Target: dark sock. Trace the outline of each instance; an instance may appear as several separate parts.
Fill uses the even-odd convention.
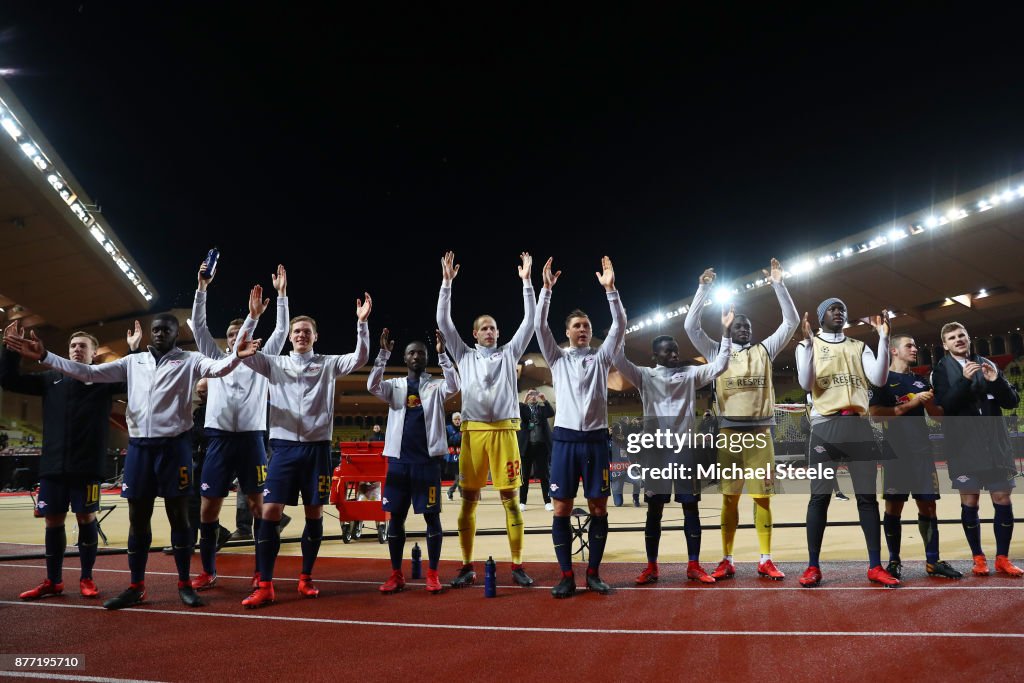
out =
[[[92,572],[97,554],[98,546],[98,521],[96,519],[86,524],[79,524],[79,548],[81,571],[81,579],[92,578]]]
[[[994,504],[994,533],[996,541],[996,552],[997,556],[1008,556],[1013,532],[1014,521],[1013,517],[1012,504],[1003,505],[1001,504]]]
[[[200,525],[200,554],[203,571],[209,574],[214,574],[216,570],[215,565],[216,546],[219,527],[219,521],[212,522],[202,522]]]
[[[563,572],[572,572],[572,548],[571,550],[572,537],[571,522],[569,517],[554,516],[552,523],[552,538],[555,552],[560,568]]]
[[[936,517],[929,517],[922,515],[918,515],[918,522],[919,531],[924,542],[925,548],[926,562],[933,564],[939,561],[940,556],[939,549],[939,536],[938,521]]]
[[[130,578],[132,585],[144,582],[147,562],[152,539],[152,533],[142,534],[133,534],[129,533],[127,545],[128,551],[128,562],[130,570]]]
[[[252,529],[253,539],[256,540],[259,538],[259,531],[262,521],[259,517],[254,517],[252,523]],[[255,572],[260,574],[259,554],[255,552],[254,553]]]
[[[439,563],[442,548],[443,536],[443,531],[439,513],[430,513],[425,515],[427,537],[426,541],[428,553],[428,565],[431,570],[437,570]]]
[[[659,551],[660,541],[662,530],[662,525],[663,505],[650,502],[647,510],[644,534],[645,545],[648,562],[652,563],[657,562]]]
[[[699,515],[699,511],[696,503],[683,505],[684,519],[684,533],[688,557],[689,561],[694,562],[699,561],[701,545],[701,529]]]
[[[64,554],[66,547],[66,538],[65,525],[57,527],[46,527],[44,536],[47,577],[54,584],[62,582],[62,570]]]
[[[901,545],[901,517],[885,513],[883,519],[883,526],[890,562],[895,561],[900,561]]]
[[[261,581],[272,581],[276,560],[280,547],[280,537],[279,533],[280,521],[273,521],[263,520],[260,525],[259,533],[256,546],[257,563],[260,569]]]
[[[973,555],[982,555],[981,536],[979,517],[979,508],[961,504],[961,519],[966,538]]]
[[[820,552],[827,520],[827,513],[832,494],[812,494],[808,504],[806,520],[806,530],[809,562],[809,567],[819,567]]]
[[[869,567],[874,567],[880,565],[881,526],[878,503],[875,495],[863,494],[855,494],[857,504],[859,521],[864,535],[868,555]]]
[[[405,526],[405,518],[392,515],[389,523],[388,532],[388,546],[392,569],[399,572],[402,568],[402,564],[406,537]]]
[[[179,581],[188,581],[190,578],[190,564],[193,551],[193,546],[191,542],[192,536],[191,529],[187,527],[183,529],[172,529],[170,536],[176,568],[177,568]],[[216,534],[216,526],[214,532]]]
[[[312,574],[313,566],[318,554],[323,535],[323,518],[313,519],[307,518],[301,541],[302,559],[302,574]]]
[[[588,565],[588,569],[592,570],[596,573],[599,568],[602,561],[607,539],[608,531],[608,514],[600,516],[592,514],[588,532],[588,540],[590,551],[590,557]]]

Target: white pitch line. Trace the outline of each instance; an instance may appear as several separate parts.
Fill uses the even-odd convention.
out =
[[[137,679],[123,679],[117,678],[76,675],[68,673],[54,673],[17,671],[0,671],[0,676],[50,680],[73,681],[81,681],[99,683],[160,683],[162,682]]]
[[[1024,591],[1024,582],[1018,581],[1016,585],[990,586],[979,586],[963,585],[959,580],[947,580],[948,583],[926,586],[911,586],[904,584],[895,589],[887,589],[881,586],[844,586],[807,588],[800,586],[786,586],[764,582],[764,586],[739,586],[717,589],[709,585],[702,587],[688,586],[684,584],[679,586],[631,586],[613,587],[613,592],[626,591],[649,592],[670,592],[699,591],[703,593],[724,593],[730,591],[795,591],[804,593],[842,591],[868,591],[892,593],[910,591]],[[314,582],[326,584],[380,585],[381,581],[367,580],[323,579],[317,577]],[[526,588],[516,585],[497,584],[502,589],[534,590],[549,589],[554,585],[535,584],[531,587]],[[25,565],[0,562],[0,569],[7,567],[33,569],[45,569],[45,565]],[[102,568],[94,568],[94,572],[103,572],[121,574],[128,574],[131,570]],[[230,575],[218,574],[218,578],[245,580],[251,580],[251,575]],[[147,575],[177,577],[177,572],[147,571]],[[298,578],[288,577],[275,577],[274,582],[297,582]],[[426,584],[408,580],[406,585],[417,586]],[[483,589],[482,584],[475,584],[468,588]],[[932,582],[940,580],[921,577]]]
[[[428,623],[430,624],[358,620],[276,616],[262,611],[258,614],[240,613],[222,613],[175,610],[160,610],[132,607],[120,613],[137,613],[285,622],[393,628],[511,632],[550,633],[574,635],[582,633],[598,635],[734,636],[789,637],[795,636],[816,637],[969,638],[1024,639],[1024,633],[907,632],[837,631],[753,631],[707,630],[617,629],[534,627]],[[0,600],[0,604],[13,606],[97,610],[103,610],[101,606],[72,605],[52,603],[12,601]]]

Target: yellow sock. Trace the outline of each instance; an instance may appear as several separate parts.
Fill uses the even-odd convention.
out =
[[[773,523],[771,510],[769,506],[770,498],[756,498],[754,501],[754,521],[759,543],[760,551],[761,555],[767,555],[771,553],[772,526]]]
[[[509,541],[510,551],[512,563],[517,565],[522,563],[522,551],[524,536],[524,524],[522,514],[520,510],[517,497],[506,499],[502,499],[502,504],[505,510],[506,520],[506,525]]]
[[[462,552],[463,564],[471,564],[473,556],[476,527],[476,509],[478,501],[463,498],[457,522],[460,547]]]
[[[734,539],[739,521],[738,504],[739,500],[739,496],[733,496],[723,495],[722,500],[721,527],[723,546],[723,556],[731,556],[733,553]]]

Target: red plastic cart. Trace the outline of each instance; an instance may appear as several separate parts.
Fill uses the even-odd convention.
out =
[[[364,523],[368,521],[376,522],[378,541],[383,544],[387,541],[387,522],[391,515],[384,511],[381,500],[358,500],[360,486],[367,483],[377,483],[382,490],[387,472],[387,459],[383,454],[384,441],[372,442],[343,442],[339,444],[341,456],[340,464],[333,471],[330,501],[338,509],[343,541],[348,544],[352,539],[361,537]]]

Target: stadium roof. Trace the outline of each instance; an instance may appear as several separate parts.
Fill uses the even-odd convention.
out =
[[[768,242],[735,246],[762,255],[765,266],[777,255],[788,273],[786,283],[800,314],[809,311],[813,326],[817,305],[827,297],[840,297],[848,307],[851,325],[846,334],[870,342],[876,339],[870,326],[860,321],[887,309],[894,312],[893,330],[912,333],[919,343],[937,344],[940,325],[955,320],[963,323],[975,338],[1018,331],[1024,312],[1024,173],[995,184],[969,192],[918,213],[895,220],[795,257],[773,253]],[[649,359],[651,339],[663,333],[677,337],[683,351],[695,353],[682,327],[699,273],[679,274],[679,290],[688,295],[659,310],[630,315],[626,351],[632,359]],[[782,322],[777,300],[760,271],[730,282],[716,282],[714,291],[718,304],[727,299],[752,320],[755,340],[769,335]],[[704,329],[714,338],[719,325],[720,305],[711,304],[703,312]],[[793,361],[794,340],[780,359],[783,363]]]
[[[8,321],[20,318],[26,326],[65,330],[123,317],[147,309],[157,293],[87,194],[5,82],[0,80],[0,191],[0,248],[6,256],[0,272],[0,304]]]

